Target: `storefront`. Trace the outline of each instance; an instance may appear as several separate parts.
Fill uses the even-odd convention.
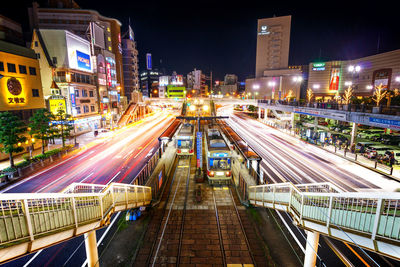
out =
[[[94,116],[83,118],[81,118],[75,119],[74,123],[75,129],[75,133],[78,134],[80,133],[92,131],[101,128],[101,117],[99,114],[98,116]]]

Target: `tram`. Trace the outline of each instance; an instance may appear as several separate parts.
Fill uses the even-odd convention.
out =
[[[176,137],[176,152],[178,156],[182,156],[193,155],[194,153],[194,144],[195,132],[194,125],[193,125],[189,123],[184,123],[178,132],[177,136]]]
[[[226,184],[230,184],[232,175],[231,154],[230,148],[226,143],[218,129],[208,129],[206,137],[206,145],[207,171],[207,175],[209,184],[222,185]]]

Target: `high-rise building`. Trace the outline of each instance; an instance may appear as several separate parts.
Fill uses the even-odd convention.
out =
[[[16,44],[20,45],[24,45],[23,34],[21,24],[18,23],[4,16],[0,15],[0,40],[7,42]]]
[[[140,90],[142,93],[144,98],[145,97],[159,97],[159,77],[163,75],[163,74],[156,69],[151,69],[153,70],[144,70],[140,72]]]
[[[263,76],[265,70],[278,69],[283,69],[288,67],[291,21],[291,16],[284,16],[280,17],[277,17],[261,19],[258,20],[257,43],[256,60],[256,72],[255,74],[256,78]]]
[[[92,53],[97,56],[101,50],[105,50],[115,55],[116,87],[120,95],[124,95],[124,88],[122,54],[122,50],[120,28],[122,24],[116,19],[106,17],[101,15],[96,10],[91,10],[81,9],[75,1],[71,0],[50,0],[45,7],[39,7],[38,3],[34,1],[32,8],[29,8],[29,17],[31,29],[62,29],[67,30],[87,40],[90,40],[92,45]],[[98,47],[102,48],[99,51]]]
[[[123,58],[123,67],[125,92],[128,102],[130,102],[132,98],[132,92],[139,91],[139,82],[138,59],[138,51],[136,47],[136,43],[134,39],[134,34],[132,29],[129,24],[128,30],[124,35],[122,40]]]
[[[206,75],[200,70],[194,69],[194,70],[187,74],[187,87],[188,95],[192,96],[193,97],[207,97],[209,93],[209,89],[210,77]]]

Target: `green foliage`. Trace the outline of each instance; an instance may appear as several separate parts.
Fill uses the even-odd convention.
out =
[[[8,167],[4,169],[1,171],[4,173],[12,172],[16,172],[18,170],[14,167]]]
[[[51,112],[46,109],[38,109],[30,119],[30,122],[29,127],[31,128],[29,133],[35,138],[38,139],[42,140],[42,154],[44,154],[45,145],[47,140],[51,139],[53,134],[54,134],[54,127],[51,122],[55,119],[55,117]]]
[[[257,107],[253,105],[249,105],[247,109],[249,110],[247,111],[253,112],[257,112],[258,111],[258,107]]]
[[[30,160],[25,160],[23,161],[16,164],[15,163],[15,167],[20,168],[22,168],[30,165],[31,164]]]
[[[63,147],[65,147],[65,142],[66,138],[70,136],[71,131],[74,129],[73,124],[73,119],[71,116],[71,115],[65,113],[65,111],[61,109],[59,109],[56,116],[56,120],[58,123],[57,127],[58,129],[58,138],[59,136],[62,140]]]
[[[0,151],[9,154],[10,162],[10,166],[14,168],[13,153],[21,152],[25,149],[19,145],[26,141],[26,137],[22,135],[27,129],[23,121],[22,121],[16,116],[9,112],[2,112],[0,115],[0,145],[1,143]]]

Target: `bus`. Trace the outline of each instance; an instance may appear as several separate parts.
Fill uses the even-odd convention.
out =
[[[194,125],[193,125],[189,123],[184,123],[178,132],[176,138],[176,152],[178,156],[189,156],[194,154],[194,144],[195,132]]]
[[[230,184],[232,175],[231,154],[230,148],[226,143],[218,129],[208,129],[206,136],[206,145],[207,171],[207,175],[209,184],[214,185],[225,185]]]

